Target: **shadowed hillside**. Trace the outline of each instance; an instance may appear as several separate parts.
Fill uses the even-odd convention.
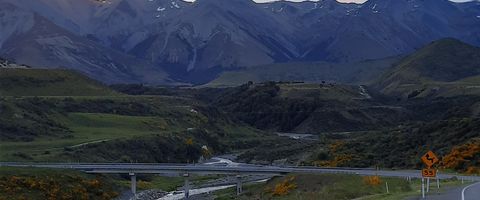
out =
[[[118,95],[118,93],[114,92],[104,85],[77,72],[66,70],[25,69],[9,68],[0,68],[0,95],[3,96],[103,96]]]
[[[379,78],[374,85],[375,88],[388,95],[396,95],[406,98],[440,96],[448,96],[472,94],[480,94],[478,78],[477,77],[480,73],[480,48],[472,46],[454,39],[443,39],[432,43],[400,61],[396,66]]]
[[[385,106],[373,100],[364,87],[352,85],[339,85],[331,83],[307,84],[300,84],[267,82],[262,84],[245,84],[239,87],[222,89],[206,89],[199,92],[199,97],[215,106],[257,128],[284,132],[315,133],[345,131],[354,131],[376,129],[394,124],[396,120],[407,116],[402,108]]]

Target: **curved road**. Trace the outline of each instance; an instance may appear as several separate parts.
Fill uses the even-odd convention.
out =
[[[480,198],[480,182],[477,182],[477,183],[470,185],[462,189],[462,200],[479,200]]]
[[[451,189],[441,194],[436,194],[436,189],[431,188],[431,192],[430,193],[426,195],[426,200],[480,200],[480,182],[475,182],[477,183],[472,183],[469,185]],[[423,198],[419,197],[418,197],[414,199],[416,199],[420,200]]]

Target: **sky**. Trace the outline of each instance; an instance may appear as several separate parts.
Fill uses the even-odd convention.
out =
[[[355,3],[363,3],[367,1],[368,0],[336,0],[340,2],[350,3],[354,2]],[[276,0],[253,0],[253,1],[261,3],[274,1]],[[449,1],[458,2],[464,2],[473,1],[471,0],[451,0]],[[308,0],[288,0],[290,1],[297,2],[306,1]],[[192,2],[196,0],[185,0],[183,1],[187,1]],[[312,1],[320,1],[318,0],[309,0]]]
[[[366,1],[367,0],[339,0],[337,1],[344,2],[349,2],[362,3]],[[450,1],[459,2],[463,2],[472,1],[470,0],[452,0]],[[268,2],[273,0],[255,0],[253,1],[260,2]],[[305,1],[303,0],[289,0],[292,1],[299,2],[301,1]]]

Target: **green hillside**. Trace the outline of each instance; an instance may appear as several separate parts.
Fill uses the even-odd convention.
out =
[[[373,85],[377,89],[383,93],[389,95],[395,95],[408,98],[419,97],[446,96],[452,96],[474,94],[480,94],[479,88],[480,84],[475,77],[480,75],[480,48],[472,46],[454,39],[443,39],[434,42],[421,49],[400,61],[397,65],[378,79]]]
[[[238,87],[222,89],[217,93],[207,89],[200,91],[199,98],[215,106],[253,126],[260,129],[284,132],[311,133],[318,134],[325,132],[352,131],[378,129],[395,122],[402,117],[403,110],[395,107],[389,107],[373,101],[365,88],[361,86],[351,85],[341,85],[328,83],[312,84],[305,84],[279,83],[269,82],[261,84],[246,84]]]
[[[376,60],[372,60],[355,63],[346,63],[340,64],[336,63],[316,62],[307,62],[281,63],[262,66],[257,66],[239,70],[223,72],[220,76],[206,85],[210,87],[218,87],[237,86],[251,81],[256,83],[268,81],[299,81],[319,83],[323,81],[353,84],[366,84],[376,77],[380,76],[385,71],[391,67],[398,59],[396,56],[391,58]]]
[[[90,162],[120,161],[165,162],[184,162],[197,159],[201,154],[201,146],[206,145],[213,152],[224,152],[231,149],[248,148],[250,144],[254,144],[263,139],[261,131],[251,128],[244,123],[233,120],[222,113],[187,95],[168,94],[156,96],[131,96],[115,91],[100,83],[74,71],[21,68],[0,68],[0,161],[62,161],[71,160]],[[185,140],[193,140],[190,145],[185,145]],[[149,151],[140,155],[137,151]],[[125,144],[134,144],[126,148]]]
[[[258,164],[286,164],[331,167],[371,167],[417,169],[422,167],[419,156],[429,149],[435,151],[441,160],[438,167],[463,173],[480,174],[480,139],[477,131],[480,127],[480,71],[477,66],[479,49],[451,39],[446,39],[434,43],[399,61],[395,58],[378,61],[365,61],[357,65],[318,63],[280,64],[225,73],[208,87],[186,87],[150,86],[141,84],[105,86],[75,72],[63,70],[17,69],[0,69],[0,162],[108,162],[187,163],[197,162],[201,156],[237,154],[237,161]],[[285,200],[293,196],[305,197],[300,190],[320,196],[339,192],[334,187],[317,192],[326,185],[337,183],[348,185],[362,183],[360,177],[344,177],[310,187],[308,176],[298,175],[299,189],[283,196]],[[381,192],[378,188],[361,188],[343,192],[352,198]],[[264,188],[250,191],[244,198],[269,198],[273,195]],[[403,187],[391,190],[400,193],[416,192],[399,181]],[[75,182],[69,177],[63,176],[59,181],[67,183]],[[28,196],[28,190],[20,187],[19,194]],[[280,178],[267,183],[269,187],[277,185]],[[43,195],[44,190],[36,190],[32,195]],[[386,74],[375,80],[383,70],[389,70]],[[0,183],[6,177],[0,169]],[[318,176],[318,180],[329,179],[329,176]],[[260,82],[271,79],[285,82]],[[21,179],[33,180],[28,174]],[[457,160],[445,159],[461,155]],[[48,177],[36,177],[41,182]],[[16,192],[9,191],[7,199]],[[308,134],[305,138],[295,133]],[[310,82],[302,82],[306,76]],[[396,62],[394,69],[388,67]],[[345,72],[340,77],[336,72]],[[406,97],[403,102],[397,97]]]
[[[198,98],[259,129],[275,132],[312,134],[320,139],[316,141],[291,142],[285,143],[279,141],[271,143],[263,143],[239,156],[242,161],[258,163],[269,163],[286,158],[289,163],[303,163],[307,165],[361,167],[368,167],[379,165],[386,167],[414,168],[419,166],[418,155],[430,148],[441,155],[445,155],[453,148],[473,140],[479,135],[474,131],[480,123],[477,119],[479,114],[478,104],[480,96],[469,96],[461,95],[445,98],[415,98],[408,101],[400,101],[392,100],[381,95],[375,95],[374,91],[364,87],[355,85],[282,83],[269,82],[261,84],[247,84],[237,87],[199,90]],[[380,159],[387,154],[401,155],[390,159]],[[466,170],[468,165],[457,169]],[[301,160],[308,156],[310,160]]]
[[[143,162],[185,162],[199,157],[203,145],[210,147],[212,152],[218,153],[233,149],[246,148],[264,139],[262,132],[249,127],[241,122],[232,120],[214,108],[209,108],[194,99],[170,96],[124,96],[110,97],[44,97],[0,98],[0,161],[16,161],[20,160],[35,161],[68,161],[79,160],[87,162],[124,161],[136,160]],[[193,139],[191,146],[184,144],[187,139]],[[134,153],[140,151],[149,151],[141,154]]]
[[[8,68],[0,68],[0,96],[102,96],[119,95],[100,83],[76,72],[68,70],[27,69]]]

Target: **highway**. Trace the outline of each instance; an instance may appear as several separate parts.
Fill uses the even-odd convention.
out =
[[[462,199],[460,200],[479,200],[480,198],[480,182],[477,182],[462,189],[461,195]]]
[[[382,177],[413,178],[421,178],[421,170],[400,171],[384,170],[377,170],[369,168],[328,168],[306,167],[284,167],[256,165],[236,163],[226,159],[216,158],[214,162],[194,165],[188,164],[164,164],[130,163],[11,163],[0,163],[0,167],[19,167],[17,168],[29,167],[59,169],[69,169],[82,171],[88,173],[111,174],[128,174],[132,177],[131,186],[132,193],[136,195],[136,174],[170,174],[174,173],[181,174],[219,174],[242,175],[278,175],[292,173],[323,174],[351,174],[367,176],[372,176],[377,175]],[[460,176],[453,174],[440,174],[436,177],[443,179],[457,178],[472,182],[472,185],[451,190],[439,195],[432,194],[428,195],[427,199],[438,200],[480,200],[480,177],[474,176]],[[181,195],[188,193],[186,191],[190,191],[190,187],[184,186],[185,192]],[[237,183],[237,187],[241,187],[241,181]]]
[[[480,200],[480,182],[473,182],[475,183],[470,183],[464,186],[452,188],[446,191],[439,194],[436,194],[436,190],[432,187],[430,192],[426,197],[427,200]],[[423,198],[419,197],[414,198],[420,200]],[[413,197],[409,199],[413,200]]]
[[[278,174],[298,173],[319,174],[352,174],[368,176],[376,175],[384,177],[400,177],[421,178],[421,172],[418,170],[403,171],[375,170],[370,168],[366,169],[356,168],[327,168],[305,167],[286,167],[264,166],[243,164],[241,165],[207,165],[203,164],[197,165],[173,164],[168,164],[112,163],[101,163],[97,164],[83,163],[78,164],[72,163],[0,163],[0,166],[15,167],[33,167],[44,168],[67,169],[71,169],[83,171],[89,173],[115,174],[122,173],[149,174],[181,173],[204,174],[257,174],[261,175]],[[480,181],[480,177],[470,176],[460,176],[452,174],[439,174],[438,179],[449,179],[455,177],[467,180]]]

